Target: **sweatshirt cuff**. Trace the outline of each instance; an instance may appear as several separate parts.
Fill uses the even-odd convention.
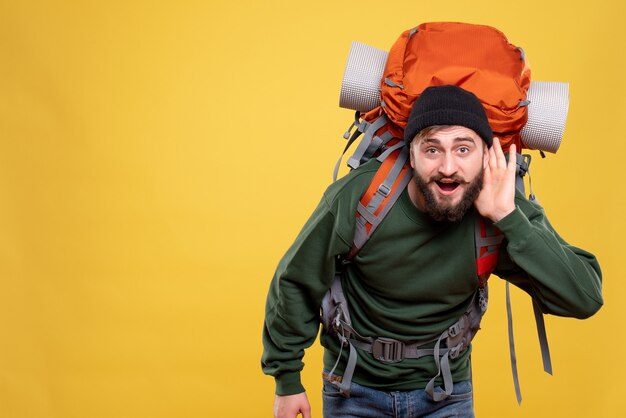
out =
[[[282,396],[285,395],[291,395],[301,393],[305,391],[300,379],[300,372],[288,372],[275,377],[276,387],[276,395]]]
[[[530,234],[532,226],[530,222],[520,209],[518,206],[512,212],[499,221],[494,224],[500,231],[502,231],[509,243],[514,245],[519,244],[525,240]]]

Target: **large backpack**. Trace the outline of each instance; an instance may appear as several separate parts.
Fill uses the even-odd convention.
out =
[[[361,101],[371,103],[374,95],[369,91],[365,100],[357,100],[355,121],[344,136],[348,141],[344,153],[362,133],[363,138],[347,162],[353,170],[374,157],[382,163],[359,202],[356,215],[355,234],[351,250],[340,259],[337,276],[322,303],[322,323],[327,332],[338,335],[342,348],[349,349],[348,360],[342,377],[333,376],[335,368],[324,378],[349,397],[351,380],[356,364],[356,348],[368,352],[381,362],[392,362],[432,355],[439,371],[425,389],[436,402],[451,395],[453,384],[448,362],[470,346],[487,306],[487,279],[496,266],[502,234],[487,220],[479,217],[475,229],[476,274],[479,286],[473,302],[461,318],[435,340],[408,344],[381,336],[362,336],[352,328],[348,307],[341,285],[341,266],[350,262],[373,233],[412,178],[408,150],[403,141],[403,132],[414,102],[426,87],[440,85],[456,85],[475,94],[482,103],[495,135],[500,138],[506,150],[514,142],[519,150],[526,145],[520,133],[528,121],[530,71],[523,50],[511,44],[501,32],[488,26],[441,22],[424,24],[404,32],[390,50],[379,83],[379,106],[360,105]],[[545,370],[551,374],[551,365],[543,318],[538,305],[534,304]],[[507,281],[507,313],[509,317],[509,335],[514,382],[518,403],[521,399],[513,342],[509,289]],[[522,178],[527,171],[530,157],[517,154],[518,188],[525,187]],[[441,375],[444,382],[444,393],[433,392],[434,380]],[[436,340],[434,349],[424,349],[419,347]],[[342,89],[360,88],[344,81]],[[336,179],[341,157],[333,173]],[[555,129],[562,135],[562,125]]]

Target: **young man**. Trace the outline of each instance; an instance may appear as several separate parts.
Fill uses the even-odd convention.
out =
[[[370,239],[344,268],[342,282],[354,330],[364,337],[382,337],[408,343],[428,341],[424,348],[433,348],[433,342],[462,316],[473,301],[479,287],[476,272],[474,234],[476,218],[482,216],[493,222],[504,236],[495,273],[527,292],[540,304],[542,312],[585,319],[602,306],[600,267],[592,254],[568,244],[552,229],[540,207],[515,191],[515,157],[507,164],[498,140],[494,138],[482,105],[473,94],[454,86],[426,88],[414,105],[404,134],[415,176]],[[319,328],[319,309],[322,298],[333,281],[338,258],[349,251],[353,242],[356,207],[380,164],[374,159],[330,186],[313,214],[278,266],[267,297],[262,365],[264,372],[276,377],[275,417],[310,416],[310,406],[300,380],[304,350],[314,342]],[[444,384],[433,357],[405,358],[397,362],[381,362],[365,349],[357,349],[358,359],[352,380],[350,397],[341,396],[331,382],[324,380],[324,415],[328,417],[431,416],[473,416],[469,349],[464,349],[448,361],[453,384],[452,393],[442,394],[443,389],[429,391],[426,387],[436,374],[435,385]],[[330,380],[340,381],[348,356],[336,337],[322,331],[321,342],[325,348],[324,363],[326,375],[341,358]]]

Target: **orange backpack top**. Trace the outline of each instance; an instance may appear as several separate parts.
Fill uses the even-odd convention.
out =
[[[462,23],[437,22],[422,24],[401,34],[389,52],[381,83],[381,106],[360,116],[369,123],[385,113],[389,120],[387,128],[395,138],[401,138],[414,102],[426,87],[441,85],[456,85],[475,94],[483,104],[494,134],[499,137],[505,151],[514,142],[519,151],[523,145],[519,133],[527,121],[527,94],[530,83],[530,71],[522,49],[511,44],[502,32],[492,27]]]

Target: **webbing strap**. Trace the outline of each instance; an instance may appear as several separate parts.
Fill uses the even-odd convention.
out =
[[[508,281],[506,283],[506,305],[508,325],[509,345],[512,372],[517,401],[521,405],[522,397],[517,366],[513,330],[513,324],[512,311],[510,297],[510,285]],[[542,356],[542,360],[544,371],[552,375],[552,368],[551,359],[543,315],[537,302],[533,298],[533,309]],[[525,188],[523,178],[529,171],[531,156],[527,155],[516,154],[516,162],[517,166],[516,177],[516,188],[525,194]],[[532,185],[530,199],[532,201],[537,200],[532,193]]]
[[[506,282],[506,315],[508,327],[509,341],[509,355],[511,358],[511,372],[513,375],[513,385],[515,388],[515,396],[519,405],[522,403],[522,390],[519,384],[519,375],[517,372],[517,357],[515,353],[515,338],[513,334],[513,312],[511,308],[511,291],[509,282]],[[528,170],[528,165],[525,160],[523,155],[519,154],[515,154],[515,161],[517,165],[517,169],[515,173],[515,188],[517,189],[525,195],[524,176]]]
[[[360,136],[362,132],[366,130],[369,124],[365,121],[360,121],[360,112],[356,110],[355,115],[355,119],[348,130],[344,135],[344,138],[348,140],[348,141],[344,149],[336,163],[333,172],[333,182],[337,180],[338,173],[341,162],[344,155],[350,147],[355,140]],[[351,136],[350,135],[350,130],[354,127],[358,127]]]
[[[357,207],[357,213],[359,213],[365,220],[371,224],[373,224],[377,222],[378,221],[378,217],[369,211],[360,201]]]
[[[352,344],[348,343],[349,347],[349,354],[348,359],[344,373],[342,377],[341,382],[337,382],[336,385],[340,391],[342,395],[349,397],[350,395],[351,382],[355,368],[357,359],[356,349],[354,348]],[[329,375],[329,379],[331,378]]]
[[[390,140],[394,138],[394,137],[391,131],[386,131],[380,135],[380,136],[383,145],[387,144]]]
[[[374,222],[369,222],[365,216],[358,216],[356,222],[355,229],[354,247],[352,257],[365,244],[371,235],[383,220],[412,178],[412,174],[410,170],[407,171],[402,178],[398,186],[389,196],[387,203],[378,215],[373,215],[370,210],[360,205],[360,207],[363,207],[363,211],[367,212],[369,218],[373,217]],[[367,225],[368,221],[371,226],[368,231]]]
[[[551,375],[553,374],[552,367],[551,358],[545,325],[543,314],[538,303],[533,298],[533,309],[542,357],[543,368],[545,372]],[[518,170],[518,175],[516,185],[519,188],[520,180],[522,189],[520,189],[524,194],[522,177],[528,172],[529,177],[530,193],[529,200],[536,201],[536,198],[532,191],[532,184],[530,180],[529,166],[531,161],[531,155],[522,155],[523,168]],[[519,164],[520,157],[518,153],[518,166]]]
[[[353,247],[347,257],[351,259],[367,241],[371,235],[381,222],[412,178],[412,170],[406,169],[404,175],[398,179],[408,160],[408,149],[402,148],[393,165],[369,202],[365,206],[362,198],[358,206],[355,227],[355,233]],[[383,163],[391,164],[391,160],[387,160]]]
[[[399,361],[403,359],[417,359],[428,356],[434,356],[434,349],[423,349],[417,348],[429,342],[425,342],[415,343],[406,345],[402,348],[401,355],[398,360]],[[370,341],[361,341],[357,339],[349,339],[351,344],[358,349],[371,354],[373,353],[373,348],[375,339],[371,338],[365,338]],[[448,352],[449,348],[444,348],[440,354],[444,354]]]
[[[544,318],[540,308],[537,302],[533,298],[533,308],[537,329],[541,352],[544,371],[552,376],[552,368],[551,359],[545,326]]]
[[[524,195],[525,193],[525,188],[523,178],[524,177],[518,176],[516,178],[516,188],[520,190]]]
[[[376,132],[387,123],[387,118],[385,114],[383,114],[370,124],[367,127],[364,132],[364,136],[354,153],[347,161],[348,166],[354,169],[358,168],[361,163],[361,159],[366,152]]]
[[[377,152],[379,148],[381,148],[384,142],[383,138],[381,136],[375,135],[370,142],[362,156],[359,159],[359,165],[369,161],[373,155]]]
[[[344,293],[342,289],[341,278],[341,274],[337,273],[331,285],[331,295],[336,304],[341,310],[342,316],[344,321],[351,325],[351,320],[348,307],[347,301],[345,297]]]
[[[332,369],[326,377],[326,380],[339,389],[341,394],[346,397],[350,397],[351,382],[355,368],[357,359],[357,355],[356,350],[352,344],[345,338],[343,334],[339,336],[341,343],[340,352],[336,361]],[[344,373],[341,379],[334,379],[334,373],[341,357],[344,345],[348,345],[349,351],[348,359]]]
[[[330,296],[333,300],[337,308],[340,312],[332,312],[335,321],[334,326],[340,341],[340,352],[336,362],[331,370],[328,374],[327,380],[339,389],[341,394],[349,397],[351,382],[357,359],[356,351],[348,339],[351,333],[355,333],[351,326],[351,320],[347,301],[344,294],[341,282],[341,273],[337,273],[331,285],[330,292]],[[333,375],[339,363],[344,345],[349,345],[349,354],[347,364],[341,381],[333,380]]]
[[[510,285],[508,281],[506,283],[506,305],[508,325],[509,347],[512,372],[514,385],[518,404],[521,404],[522,398],[517,367],[513,330],[513,323],[511,306],[510,295]]]
[[[495,236],[490,236],[482,237],[480,236],[476,237],[477,242],[476,243],[478,247],[487,247],[501,244],[502,240],[503,242],[504,236],[502,235],[499,235]]]
[[[531,161],[531,157],[528,153],[523,155],[518,153],[515,155],[516,159],[516,188],[522,192],[525,196],[525,187],[524,183],[523,178],[529,170],[529,166]],[[506,156],[508,162],[508,153]]]
[[[399,184],[390,197],[388,202],[378,215],[377,218],[377,225],[372,224],[372,228],[370,231],[370,236],[373,231],[384,218],[391,209],[394,203],[398,198],[402,192],[406,187],[413,177],[413,174],[411,170],[407,170],[404,175]]]
[[[438,371],[436,375],[429,381],[425,389],[426,393],[435,401],[437,402],[447,398],[452,393],[453,385],[449,363],[449,354],[447,351],[440,360],[440,346],[442,339],[449,337],[447,331],[442,333],[435,345],[433,354]],[[441,375],[443,376],[444,384],[444,392],[434,392],[434,386],[435,380]]]
[[[405,164],[408,159],[408,151],[406,146],[401,152],[383,183],[379,186],[377,191],[368,204],[366,208],[374,214],[384,199],[387,197]]]
[[[543,367],[545,372],[551,375],[553,374],[552,368],[551,359],[545,326],[544,318],[538,303],[533,298],[533,309],[536,325],[541,351]],[[527,172],[529,176],[530,195],[528,200],[536,201],[536,198],[532,191],[532,183],[530,179],[529,167],[531,160],[531,155],[526,155],[520,156],[518,153],[517,158],[518,169],[516,181],[516,187],[524,193],[523,177]]]
[[[383,162],[391,153],[400,148],[406,145],[405,144],[404,142],[400,141],[387,149],[377,157],[377,161]],[[388,133],[393,137],[390,132],[386,132]]]
[[[499,250],[499,246],[504,239],[504,235],[499,231],[491,221],[484,220],[485,234],[484,236],[481,236],[481,240],[486,239],[484,240],[489,241],[495,238],[496,243],[487,243],[487,248],[488,252],[497,251]],[[495,264],[494,267],[495,270]]]
[[[368,232],[366,226],[367,221],[365,217],[357,216],[355,226],[355,234],[354,238],[353,247],[347,257],[349,259],[353,257],[358,251],[367,241],[369,237]]]
[[[406,347],[405,359],[406,358],[411,358],[416,359],[427,356],[433,356],[434,354],[434,349],[418,349],[415,347]],[[449,351],[447,348],[445,352]]]
[[[404,85],[395,83],[394,81],[388,78],[385,78],[384,81],[388,86],[395,87],[402,89],[404,89]]]

